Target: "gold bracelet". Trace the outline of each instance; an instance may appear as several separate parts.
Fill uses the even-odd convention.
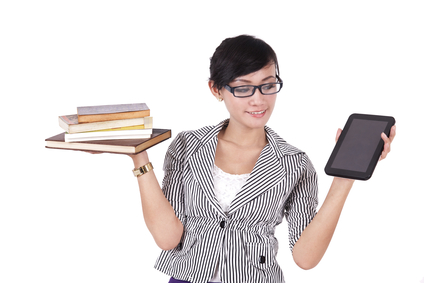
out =
[[[135,177],[138,177],[145,174],[153,169],[153,166],[151,162],[148,163],[138,168],[133,169],[133,173]]]

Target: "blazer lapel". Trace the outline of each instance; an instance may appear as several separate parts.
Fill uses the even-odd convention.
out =
[[[274,152],[272,147],[269,144],[264,147],[256,164],[245,184],[230,205],[229,213],[233,212],[265,192],[272,188],[285,177],[286,173],[279,160]]]
[[[244,185],[231,204],[229,211],[230,214],[244,205],[275,186],[286,176],[286,172],[281,163],[280,159],[283,155],[288,153],[285,149],[281,149],[280,139],[269,127],[265,127],[267,134],[268,143],[262,151],[249,177]]]
[[[218,201],[215,194],[214,185],[213,175],[212,175],[215,158],[216,147],[218,141],[217,134],[222,127],[222,123],[215,127],[201,140],[202,144],[197,151],[192,154],[188,161],[194,177],[197,182],[205,195],[207,199],[214,208],[221,216],[225,217],[226,215]]]

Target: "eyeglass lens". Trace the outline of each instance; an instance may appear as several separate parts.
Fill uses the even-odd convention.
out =
[[[261,93],[264,94],[274,94],[280,91],[282,85],[279,83],[268,83],[270,84],[265,84],[257,87],[255,86],[245,86],[235,87],[234,90],[234,94],[237,96],[249,96],[253,95],[256,89],[256,88],[260,88]]]

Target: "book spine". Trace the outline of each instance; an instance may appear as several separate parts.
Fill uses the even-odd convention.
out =
[[[82,137],[87,138],[93,137],[93,138],[97,137],[110,136],[122,136],[127,135],[148,134],[152,134],[153,130],[154,129],[140,129],[136,130],[129,130],[109,131],[97,131],[80,133],[76,133],[72,134],[67,133],[64,135],[70,138],[78,138]]]
[[[135,103],[133,104],[121,104],[107,105],[89,106],[77,107],[77,113],[80,115],[87,115],[108,114],[117,113],[130,112],[134,112],[147,110],[149,109],[146,103]]]
[[[141,118],[145,117],[150,116],[150,110],[145,110],[143,111],[132,112],[118,113],[110,114],[88,115],[78,115],[78,122],[80,123],[84,123],[101,122],[106,121],[119,120],[137,118]]]
[[[107,121],[102,122],[84,123],[78,124],[78,117],[76,114],[74,115],[59,116],[59,126],[63,129],[70,134],[103,130],[107,130],[119,128],[136,126],[137,127],[141,127],[143,124],[145,129],[153,128],[153,117],[150,116],[141,118],[128,119]]]
[[[146,125],[138,125],[134,126],[120,127],[115,128],[105,129],[99,130],[89,131],[86,133],[99,132],[104,132],[117,131],[134,130],[146,129],[145,126]]]
[[[77,142],[92,141],[111,140],[118,140],[137,139],[147,139],[151,137],[151,134],[136,134],[132,135],[116,136],[108,136],[90,137],[86,137],[76,138],[72,137],[68,134],[65,134],[65,142]]]

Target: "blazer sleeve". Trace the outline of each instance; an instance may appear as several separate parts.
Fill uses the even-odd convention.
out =
[[[300,176],[287,202],[286,201],[285,213],[288,224],[289,236],[289,245],[291,252],[295,244],[300,237],[302,232],[315,216],[318,204],[318,185],[317,174],[311,162],[305,153],[301,160],[301,170]]]
[[[168,200],[173,208],[176,216],[178,217],[184,226],[186,222],[186,219],[184,205],[184,182],[183,177],[185,153],[186,145],[183,133],[179,133],[170,145],[166,154],[164,163],[163,167],[164,173],[164,178],[162,184],[162,190],[165,196]]]

